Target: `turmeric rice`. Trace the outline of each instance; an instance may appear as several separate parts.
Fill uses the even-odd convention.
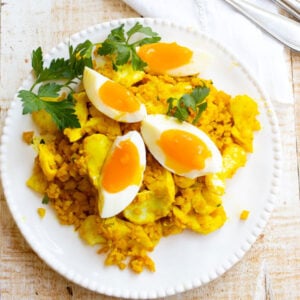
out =
[[[97,203],[98,199],[97,182],[101,165],[109,148],[116,137],[132,130],[139,130],[141,123],[119,123],[105,116],[91,104],[83,88],[74,94],[76,113],[80,122],[81,128],[72,129],[68,128],[61,132],[57,130],[45,111],[36,112],[32,117],[40,129],[38,135],[31,132],[24,133],[24,140],[33,144],[37,152],[32,175],[27,182],[28,187],[48,197],[50,206],[55,212],[60,223],[64,225],[72,225],[86,243],[90,245],[99,245],[99,253],[106,255],[105,265],[117,265],[121,269],[128,267],[138,274],[145,269],[155,272],[155,264],[149,255],[162,238],[188,230],[203,234],[208,234],[222,227],[226,220],[226,213],[222,204],[222,197],[225,192],[226,180],[234,175],[237,169],[245,165],[248,153],[253,151],[254,131],[261,129],[257,119],[258,111],[256,102],[248,96],[242,95],[234,97],[216,88],[211,81],[202,79],[197,76],[173,77],[166,75],[153,75],[142,72],[136,72],[126,65],[119,71],[113,70],[108,63],[96,69],[102,74],[125,85],[145,104],[148,114],[165,114],[168,108],[167,99],[171,97],[179,97],[196,87],[206,85],[210,90],[207,100],[207,108],[202,114],[196,126],[206,132],[217,146],[223,156],[223,168],[221,172],[192,179],[172,174],[160,165],[148,151],[147,156],[147,163],[142,186],[134,201],[121,213],[111,218],[100,219]]]

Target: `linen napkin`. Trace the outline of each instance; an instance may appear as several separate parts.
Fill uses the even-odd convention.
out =
[[[157,1],[147,0],[122,0],[144,17],[162,18],[169,19],[187,26],[191,26],[208,34],[222,43],[245,64],[248,69],[254,74],[269,97],[273,102],[288,103],[293,103],[292,87],[289,80],[284,47],[281,43],[271,37],[245,17],[231,7],[223,0],[161,0]],[[252,3],[257,5],[270,11],[278,10],[270,0],[251,0]]]

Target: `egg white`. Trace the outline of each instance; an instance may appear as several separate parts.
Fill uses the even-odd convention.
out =
[[[211,56],[204,52],[196,51],[198,50],[193,50],[193,54],[189,63],[188,63],[176,68],[170,69],[165,72],[166,74],[174,77],[189,76],[196,75],[204,71],[205,71],[211,60]]]
[[[134,112],[128,112],[120,111],[109,106],[105,104],[102,100],[99,95],[99,89],[104,83],[110,79],[102,75],[96,71],[90,68],[85,67],[83,75],[83,85],[89,99],[98,110],[107,116],[111,118],[120,122],[132,123],[141,121],[147,114],[146,110],[145,105],[141,103],[140,109]]]
[[[139,156],[139,163],[141,175],[140,177],[141,179],[138,185],[134,184],[129,186],[123,190],[119,192],[115,193],[111,193],[107,191],[101,186],[102,174],[100,174],[100,182],[99,197],[98,206],[100,215],[102,218],[106,218],[114,216],[119,213],[124,209],[132,202],[139,190],[143,180],[143,175],[146,165],[146,155],[145,146],[142,138],[140,134],[136,131],[131,131],[126,134],[122,136],[117,137],[114,142],[107,156],[108,159],[121,142],[126,140],[130,140],[137,148]]]
[[[166,70],[162,72],[154,72],[155,74],[159,74],[172,76],[175,77],[190,76],[199,74],[205,71],[212,61],[212,56],[208,53],[195,49],[188,48],[193,51],[193,53],[191,58],[189,62],[178,67]],[[146,66],[145,69],[148,72],[152,72],[150,68]],[[138,52],[140,47],[137,47],[136,50]]]
[[[186,122],[180,122],[178,119],[164,115],[158,114],[154,114],[152,115],[148,115],[142,122],[141,129],[141,133],[145,143],[151,153],[159,163],[169,171],[178,175],[190,178],[194,178],[208,174],[217,172],[222,169],[222,157],[218,149],[214,143],[209,137],[208,135],[198,128],[191,124]],[[185,131],[190,133],[196,136],[203,141],[212,155],[206,159],[204,168],[200,170],[192,170],[185,173],[181,173],[176,171],[165,165],[166,157],[164,152],[157,143],[161,135],[165,130],[169,130],[172,129],[176,129]]]

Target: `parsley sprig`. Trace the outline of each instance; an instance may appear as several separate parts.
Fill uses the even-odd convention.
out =
[[[29,90],[20,90],[17,96],[21,99],[23,107],[23,114],[33,113],[34,111],[44,110],[50,114],[57,127],[61,130],[65,128],[79,128],[80,124],[75,112],[74,104],[72,96],[73,90],[72,86],[81,80],[83,72],[85,66],[92,68],[92,55],[95,44],[88,40],[74,47],[69,45],[69,59],[59,58],[51,60],[49,66],[45,67],[41,46],[32,52],[32,66],[35,81]],[[111,56],[114,69],[117,70],[118,66],[123,65],[130,61],[134,70],[141,70],[147,65],[139,57],[136,52],[136,48],[145,44],[158,42],[161,38],[150,27],[146,27],[137,22],[132,28],[125,32],[124,28],[124,24],[112,30],[111,32],[98,50],[98,54]],[[66,88],[71,91],[65,97],[59,101],[56,100],[63,95],[62,90]],[[142,39],[136,39],[136,34],[142,34]]]
[[[137,55],[136,48],[145,44],[154,43],[160,41],[161,39],[155,31],[154,33],[150,27],[145,27],[138,22],[125,33],[124,24],[112,30],[111,32],[98,50],[98,54],[103,55],[101,56],[110,55],[111,57],[114,70],[130,61],[134,70],[142,70],[148,65]],[[133,36],[138,33],[142,34],[146,36],[138,40],[131,42]]]
[[[79,121],[76,115],[72,95],[72,85],[82,78],[83,71],[85,66],[92,67],[92,52],[94,45],[88,40],[74,47],[69,44],[69,59],[60,58],[52,59],[48,67],[44,67],[44,60],[41,46],[32,52],[32,65],[35,81],[29,90],[20,90],[18,96],[21,100],[23,104],[23,114],[31,113],[35,111],[44,110],[48,112],[59,129],[62,130],[68,127],[73,128],[80,127]],[[63,88],[68,88],[70,92],[65,99],[58,101],[57,100]],[[39,86],[37,92],[34,91],[38,84]],[[54,82],[52,81],[59,81],[60,83]]]
[[[167,115],[173,116],[182,121],[186,121],[190,115],[190,110],[194,111],[195,115],[194,119],[192,121],[193,125],[197,123],[202,113],[207,107],[207,103],[205,100],[211,90],[205,86],[198,86],[189,94],[185,94],[179,99],[171,97],[167,100],[168,108]]]

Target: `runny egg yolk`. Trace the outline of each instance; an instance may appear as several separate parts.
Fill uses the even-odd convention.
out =
[[[119,111],[126,112],[134,112],[140,109],[140,103],[133,93],[125,87],[120,84],[119,83],[108,80],[108,81],[104,82],[100,88],[99,89],[99,95],[103,102],[107,105]]]
[[[200,170],[204,168],[206,159],[212,155],[204,142],[200,138],[193,134],[182,130],[176,129],[171,129],[163,132],[158,140],[158,144],[164,152],[166,157],[165,162],[166,166],[180,173],[188,172],[194,170]]]
[[[181,46],[174,42],[175,43],[160,43],[146,44],[140,47],[138,51],[138,54],[142,60],[146,62],[150,70],[154,72],[162,73],[169,70],[176,68],[189,63],[193,54],[191,50],[185,47]]]
[[[139,185],[141,178],[141,170],[138,150],[136,146],[130,140],[120,141],[119,145],[114,149],[112,154],[108,159],[103,167],[102,187],[108,192],[112,193],[116,193],[121,191],[130,185]]]

